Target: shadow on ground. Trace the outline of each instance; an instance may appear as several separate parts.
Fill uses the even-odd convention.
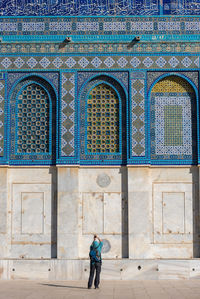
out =
[[[40,285],[46,286],[57,287],[64,288],[79,289],[87,289],[87,287],[83,287],[73,286],[63,285],[51,284],[45,283],[47,284],[43,283],[40,283]]]

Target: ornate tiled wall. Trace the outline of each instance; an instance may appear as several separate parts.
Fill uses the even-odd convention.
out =
[[[43,1],[35,1],[36,6],[32,5],[33,1],[9,1],[1,1],[0,8],[4,15],[10,15],[14,17],[0,17],[0,33],[2,40],[0,44],[0,71],[3,75],[0,81],[2,83],[0,92],[6,103],[5,110],[6,128],[2,125],[0,129],[2,147],[0,158],[0,163],[29,164],[150,164],[172,163],[177,164],[190,164],[194,162],[196,150],[191,143],[191,139],[198,140],[198,134],[193,131],[194,124],[198,119],[198,108],[196,121],[192,106],[198,105],[198,94],[188,94],[187,92],[175,93],[152,90],[153,86],[166,75],[181,76],[190,82],[196,91],[199,87],[199,63],[200,39],[198,33],[200,26],[200,17],[185,15],[194,13],[186,1],[144,1],[98,1],[98,5],[92,6],[90,1],[75,1],[73,6],[68,0],[56,1],[49,1],[48,5],[43,6]],[[37,155],[34,151],[20,155],[17,149],[19,138],[17,131],[21,123],[15,115],[21,113],[20,107],[16,108],[15,103],[18,98],[18,88],[25,88],[24,83],[32,80],[38,84],[45,85],[47,90],[54,99],[50,108],[49,131],[49,152]],[[119,98],[119,150],[111,153],[93,153],[89,151],[88,143],[87,102],[89,89],[100,83],[113,87]],[[182,11],[181,16],[174,16],[176,7],[177,11]],[[71,37],[71,43],[64,40],[67,36]],[[173,131],[175,127],[179,128],[179,133]],[[136,35],[140,36],[140,41],[135,40]],[[193,116],[187,121],[190,112]],[[139,15],[132,15],[136,10]],[[30,16],[25,16],[28,10]],[[184,139],[186,133],[188,140]],[[184,147],[187,142],[188,148]],[[2,112],[2,123],[4,117]]]

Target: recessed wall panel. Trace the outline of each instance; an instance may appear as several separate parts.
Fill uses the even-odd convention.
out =
[[[31,193],[23,192],[21,195],[21,200],[22,210],[21,214],[22,219],[21,228],[22,234],[43,234],[44,232],[44,193],[42,192]]]

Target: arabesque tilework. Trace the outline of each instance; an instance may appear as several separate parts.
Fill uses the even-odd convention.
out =
[[[151,159],[156,160],[171,160],[175,159],[180,160],[196,160],[196,114],[195,116],[196,99],[194,90],[186,80],[176,76],[169,76],[159,81],[152,90],[151,99],[151,153]]]
[[[164,14],[179,15],[200,15],[199,1],[192,0],[188,1],[184,0],[139,0],[115,0],[117,1],[109,0],[105,1],[101,0],[77,0],[73,1],[69,0],[53,0],[49,1],[43,0],[28,0],[24,1],[18,0],[2,0],[0,4],[0,14],[6,16],[16,16],[20,15],[24,16],[31,15],[38,15],[42,16],[49,15],[55,16],[56,15],[65,15],[69,16],[78,15],[100,15],[104,16],[109,15],[160,15]]]

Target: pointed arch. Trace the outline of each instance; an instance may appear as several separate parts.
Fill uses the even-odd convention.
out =
[[[36,164],[44,161],[44,163],[51,164],[55,162],[56,156],[56,95],[54,89],[48,81],[36,75],[24,77],[13,89],[10,98],[10,120],[11,124],[10,129],[10,160],[15,161],[19,160],[25,163],[32,163]]]
[[[197,157],[197,120],[196,97],[196,92],[190,82],[181,76],[173,75],[174,74],[160,78],[152,87],[151,92],[150,119],[150,136],[151,160],[155,161],[156,160],[165,163],[167,162],[172,163],[179,160],[183,163],[191,164],[196,163]]]
[[[90,164],[110,164],[114,163],[121,164],[126,164],[127,154],[127,143],[126,116],[127,110],[126,99],[126,93],[120,83],[112,77],[104,74],[97,75],[89,80],[83,87],[80,92],[80,162],[84,164],[86,160]]]

